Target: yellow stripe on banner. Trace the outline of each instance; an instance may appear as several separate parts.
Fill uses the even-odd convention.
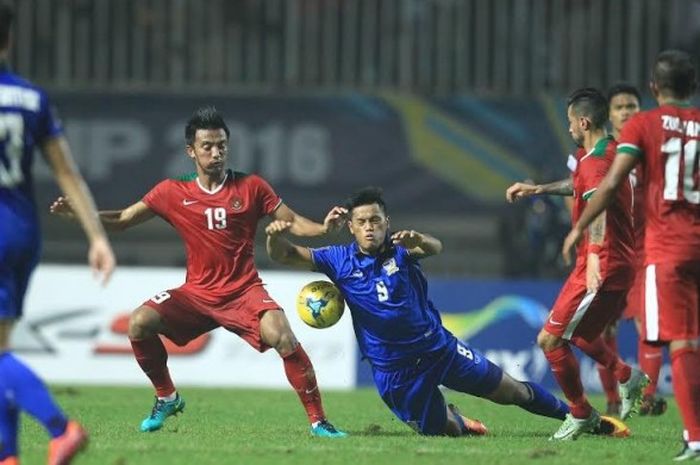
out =
[[[473,197],[489,201],[503,201],[506,188],[513,182],[532,176],[533,169],[514,153],[495,142],[483,136],[466,124],[455,119],[421,98],[407,95],[383,94],[384,100],[394,108],[401,117],[408,139],[412,158],[454,187]]]

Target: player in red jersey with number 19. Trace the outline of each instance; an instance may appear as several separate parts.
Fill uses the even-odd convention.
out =
[[[646,212],[645,249],[645,277],[643,285],[643,336],[646,340],[670,345],[673,387],[685,428],[684,447],[675,460],[700,459],[700,354],[697,341],[700,334],[700,181],[698,147],[700,136],[700,110],[690,106],[689,101],[695,90],[697,74],[692,58],[685,52],[671,50],[660,53],[655,63],[650,88],[660,107],[636,115],[625,124],[620,137],[617,157],[594,197],[566,239],[563,248],[565,258],[580,239],[584,230],[608,204],[634,167],[641,167]]]
[[[137,362],[156,388],[156,401],[151,413],[141,424],[141,432],[160,430],[166,418],[182,411],[185,404],[175,388],[167,367],[167,353],[159,335],[164,335],[180,346],[199,336],[220,326],[238,335],[259,352],[274,348],[282,358],[288,380],[298,394],[308,416],[313,435],[327,437],[344,437],[345,433],[338,431],[326,420],[312,364],[301,345],[297,341],[281,308],[267,293],[254,265],[254,238],[258,221],[265,216],[289,223],[292,234],[303,236],[317,236],[338,228],[345,210],[339,207],[332,208],[322,226],[292,212],[262,177],[226,170],[229,131],[222,117],[211,106],[197,110],[187,124],[185,131],[187,155],[195,162],[196,173],[178,180],[166,180],[159,183],[138,202],[123,210],[100,212],[100,218],[108,229],[119,230],[134,226],[158,215],[175,227],[185,243],[187,258],[187,281],[180,287],[158,293],[132,313],[129,324],[129,336]],[[72,208],[66,199],[59,198],[52,206],[52,213],[72,217]]]

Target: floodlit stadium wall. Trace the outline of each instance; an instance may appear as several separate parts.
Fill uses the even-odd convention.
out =
[[[108,288],[101,288],[91,277],[89,269],[82,266],[41,265],[34,276],[25,306],[25,315],[14,334],[13,345],[20,355],[49,381],[59,383],[141,385],[148,383],[133,359],[126,334],[129,312],[161,291],[179,286],[184,278],[184,270],[175,268],[119,268]],[[545,358],[535,343],[536,337],[561,286],[561,282],[457,279],[430,279],[429,292],[437,308],[441,310],[444,325],[458,337],[480,350],[517,379],[539,381],[548,388],[558,390]],[[219,329],[180,348],[168,342],[169,362],[174,379],[181,385],[280,388],[288,387],[279,358],[272,350],[261,355],[236,336]],[[303,324],[294,311],[297,292],[307,282],[323,278],[320,274],[306,273],[263,271],[261,275],[271,295],[286,309],[293,329],[314,363],[320,385],[326,389],[348,389],[372,384],[370,368],[358,354],[349,315],[345,315],[335,327],[322,330],[313,329]],[[636,359],[636,334],[631,322],[625,321],[619,327],[619,348],[624,359],[634,363]],[[596,366],[588,357],[581,357],[582,378],[587,391],[600,391]],[[670,392],[670,367],[666,362],[662,369],[659,387],[662,392]]]

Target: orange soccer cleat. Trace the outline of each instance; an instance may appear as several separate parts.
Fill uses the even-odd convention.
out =
[[[69,421],[65,433],[60,436],[51,440],[49,444],[48,465],[69,465],[71,461],[80,451],[86,447],[88,440],[88,436],[84,429],[75,421]]]
[[[0,461],[0,465],[18,465],[20,464],[19,459],[15,456],[11,456],[1,460]]]
[[[461,414],[459,410],[456,406],[452,404],[448,404],[448,408],[452,413],[459,421],[461,418],[463,435],[468,436],[482,436],[488,434],[488,429],[481,421],[469,418]]]

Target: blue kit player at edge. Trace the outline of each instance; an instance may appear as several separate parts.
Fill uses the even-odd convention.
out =
[[[516,381],[477,350],[459,341],[443,327],[440,316],[427,296],[427,282],[418,260],[442,252],[442,243],[429,235],[407,230],[389,233],[389,218],[379,189],[370,187],[357,192],[347,202],[349,230],[356,240],[352,243],[312,249],[291,243],[283,236],[289,223],[274,221],[266,228],[268,253],[273,260],[302,269],[325,273],[339,288],[345,297],[352,316],[355,333],[362,355],[371,363],[375,384],[383,400],[396,416],[421,434],[457,436],[487,434],[487,429],[481,422],[463,417],[452,404],[447,405],[439,386],[491,400],[496,403],[516,405],[530,412],[560,420],[564,419],[569,410],[568,406],[536,383]]]
[[[9,346],[10,337],[15,321],[22,316],[23,301],[31,275],[39,260],[41,241],[39,221],[34,198],[31,171],[34,150],[39,147],[51,167],[57,181],[65,195],[69,197],[89,241],[88,259],[93,271],[102,274],[106,283],[115,265],[114,254],[97,215],[91,195],[75,166],[60,124],[52,113],[47,96],[43,91],[10,71],[7,60],[11,42],[12,8],[0,2],[0,465],[18,465],[18,411],[25,411],[43,425],[51,437],[47,464],[52,465],[66,465],[85,445],[88,436],[76,421],[69,421],[53,400],[46,387],[33,371],[12,353]]]

